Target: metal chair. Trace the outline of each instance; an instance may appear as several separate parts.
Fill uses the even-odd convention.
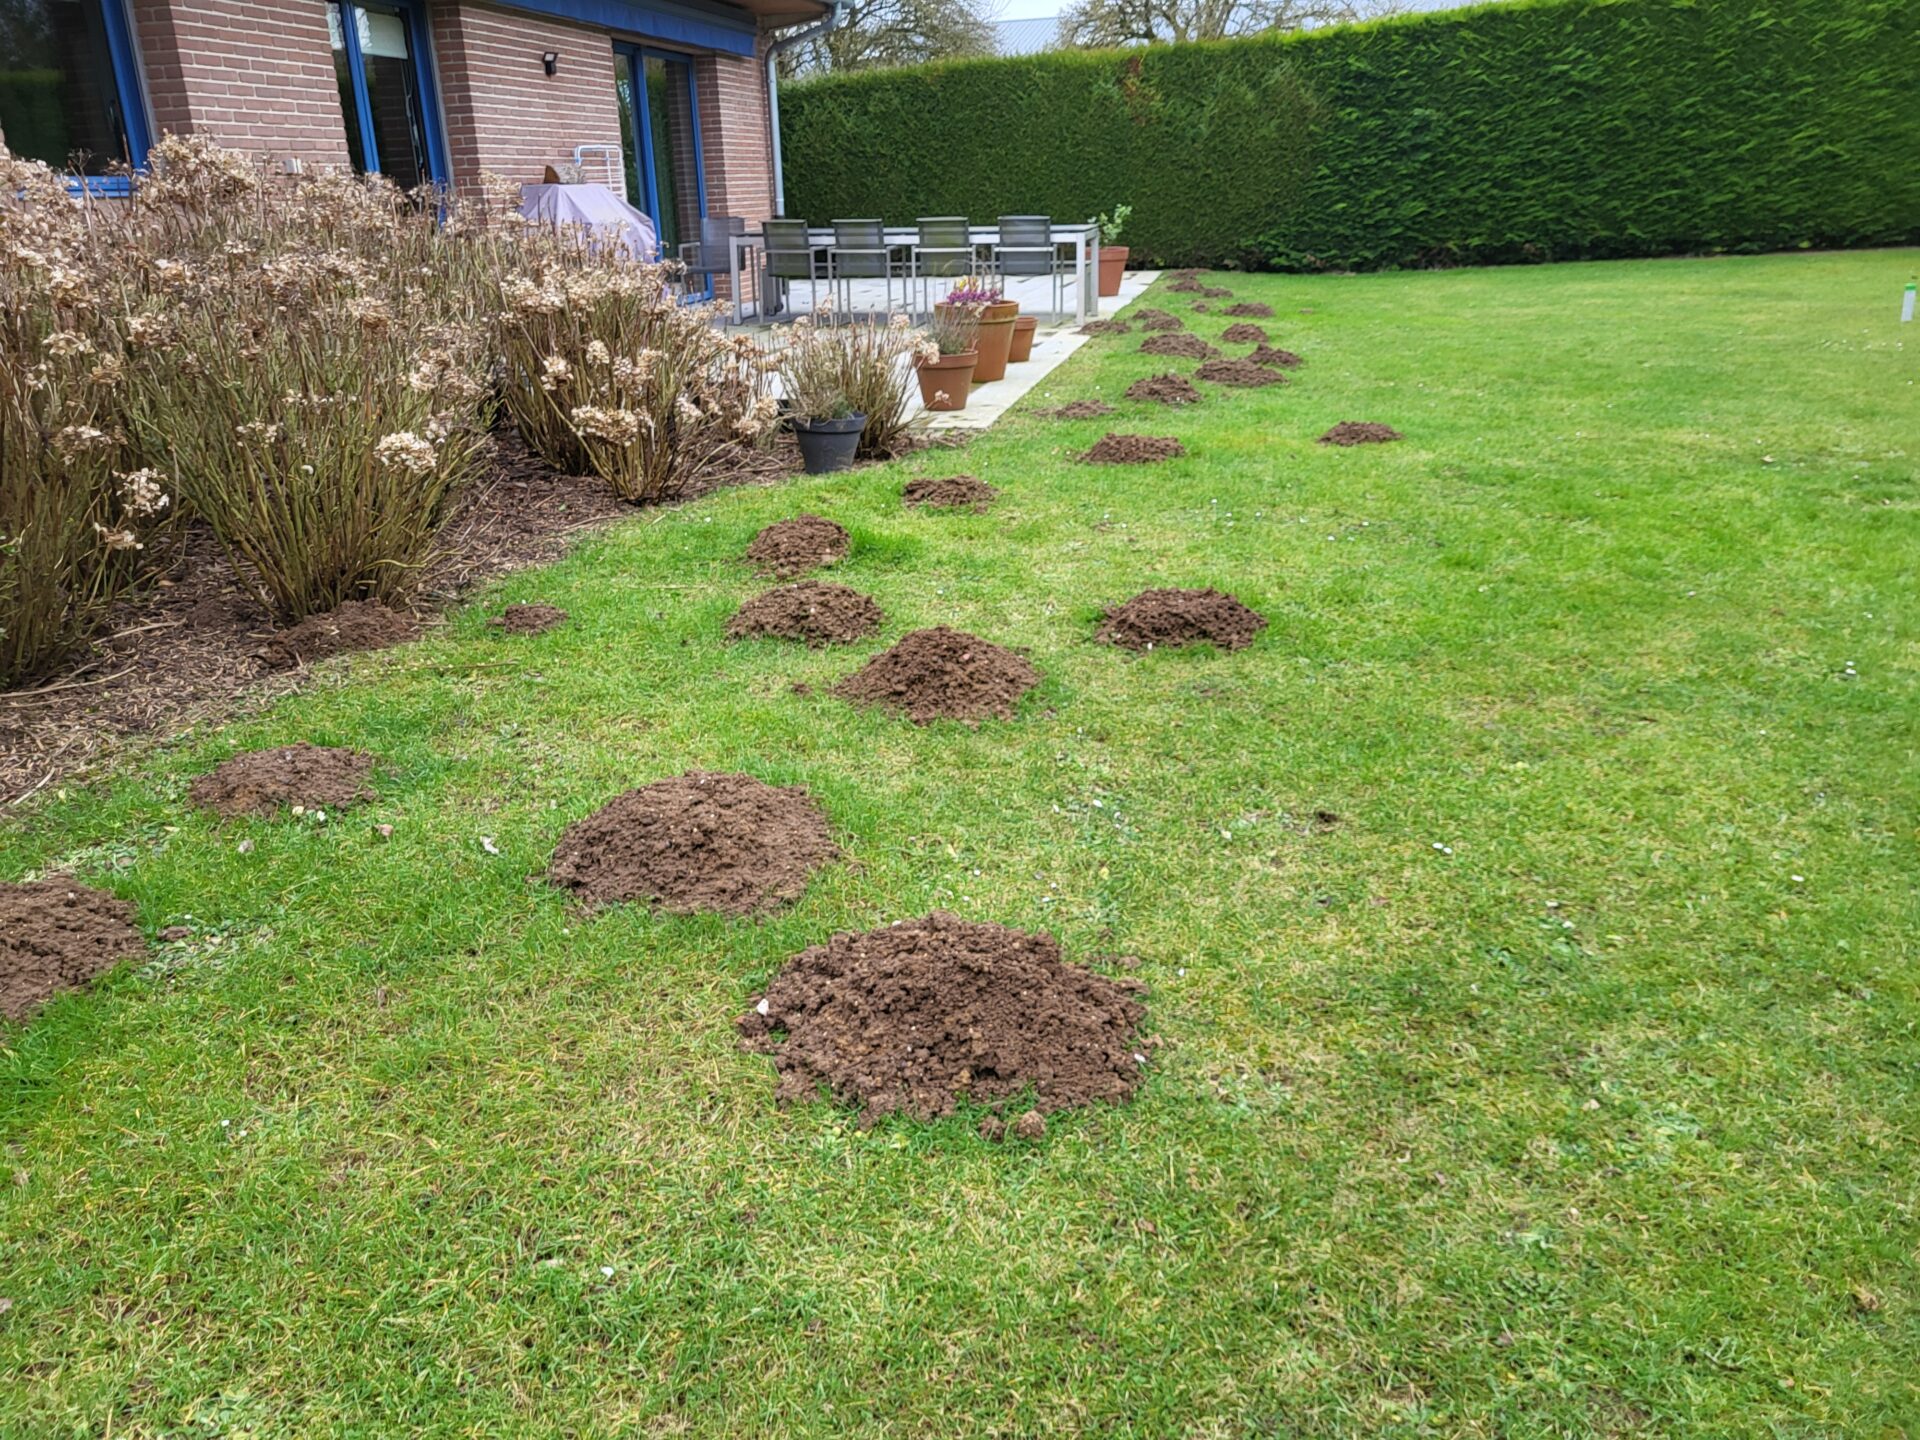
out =
[[[993,266],[1002,278],[1048,276],[1053,281],[1054,315],[1064,314],[1064,287],[1070,277],[1074,284],[1083,284],[1083,277],[1076,273],[1071,260],[1063,260],[1051,236],[1052,222],[1048,216],[1002,216],[999,220],[1000,241],[992,247]]]
[[[970,236],[970,223],[966,217],[922,217],[917,222],[918,238],[910,250],[908,283],[918,282],[921,315],[932,313],[928,298],[928,280],[957,278],[971,273],[974,267],[974,249]]]
[[[818,252],[811,240],[806,220],[769,219],[762,223],[763,251],[761,296],[761,317],[764,321],[785,308],[791,283],[798,280],[808,281],[810,289],[810,307],[817,302],[817,284],[831,276],[822,269]],[[781,303],[770,309],[769,304],[777,288]]]
[[[833,221],[834,241],[827,254],[829,279],[839,293],[843,309],[851,311],[852,280],[881,278],[885,291],[884,309],[890,310],[892,302],[893,248],[886,243],[883,222],[876,218]]]
[[[729,274],[731,261],[731,237],[745,233],[747,222],[743,216],[702,216],[700,224],[700,240],[682,244],[678,248],[678,257],[687,280],[697,276],[704,280],[701,291],[710,296],[713,291],[716,277]],[[683,287],[685,293],[693,293],[693,287],[689,283]]]

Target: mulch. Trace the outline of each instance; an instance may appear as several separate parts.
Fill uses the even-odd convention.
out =
[[[903,503],[909,506],[932,508],[962,508],[985,512],[999,493],[997,489],[969,474],[941,478],[917,478],[905,484],[902,494]]]
[[[774,787],[745,774],[693,771],[626,792],[564,831],[550,863],[549,878],[593,906],[639,900],[669,913],[689,914],[707,911],[736,915],[761,914],[797,900],[814,872],[840,855],[822,810],[804,786]]]
[[[293,745],[243,753],[229,759],[194,782],[187,795],[194,805],[228,816],[272,816],[287,808],[314,811],[337,809],[375,796],[365,783],[373,767],[375,757],[365,752],[300,742]]]
[[[1245,388],[1251,388],[1288,383],[1287,377],[1273,369],[1247,359],[1226,358],[1209,360],[1196,370],[1196,378],[1213,383]]]
[[[952,718],[972,725],[989,718],[1012,719],[1018,700],[1042,680],[1042,673],[1021,655],[964,632],[941,626],[910,632],[833,688],[833,693],[853,704],[895,711],[917,724]]]
[[[878,631],[884,618],[881,608],[871,597],[845,586],[819,581],[803,581],[764,592],[745,602],[727,624],[726,633],[731,640],[758,637],[798,640],[812,647],[854,642]]]
[[[1152,401],[1175,406],[1199,403],[1202,398],[1201,392],[1185,377],[1174,372],[1135,380],[1124,393],[1127,399],[1137,401]]]
[[[1141,353],[1155,356],[1194,359],[1207,359],[1221,354],[1218,348],[1209,344],[1195,334],[1162,334],[1150,336],[1139,347]]]
[[[861,933],[843,932],[790,958],[736,1025],[742,1049],[771,1057],[778,1079],[775,1098],[782,1104],[814,1100],[823,1088],[840,1103],[857,1106],[862,1128],[895,1113],[926,1121],[950,1114],[964,1101],[998,1111],[1021,1106],[1012,1132],[1033,1140],[1045,1135],[1044,1115],[1099,1102],[1125,1103],[1139,1084],[1152,1042],[1137,1036],[1145,1015],[1141,982],[1106,977],[1064,961],[1055,938],[938,912]],[[997,1139],[1007,1127],[996,1120],[981,1131]]]
[[[1403,439],[1402,435],[1390,426],[1374,422],[1341,421],[1319,438],[1318,443],[1339,446],[1350,446],[1394,442]]]
[[[1176,438],[1123,434],[1110,432],[1079,458],[1088,463],[1116,463],[1120,464],[1155,463],[1184,456],[1187,452]]]
[[[123,961],[141,957],[148,948],[135,922],[134,906],[106,892],[81,885],[61,875],[27,883],[0,883],[0,1018],[11,1021],[23,1019],[56,993],[83,986]]]
[[[1109,609],[1094,635],[1102,642],[1140,651],[1206,642],[1231,651],[1245,647],[1268,625],[1265,619],[1232,596],[1214,589],[1163,588],[1146,590],[1119,606]]]

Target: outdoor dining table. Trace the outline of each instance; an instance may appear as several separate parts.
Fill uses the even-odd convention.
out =
[[[1054,223],[1050,228],[1050,238],[1057,246],[1073,246],[1075,271],[1080,280],[1076,287],[1076,320],[1081,324],[1098,315],[1097,242],[1098,227],[1092,222]],[[743,323],[741,276],[743,255],[764,245],[764,231],[749,231],[732,235],[729,244],[729,281],[734,303],[734,322]],[[919,231],[916,225],[885,226],[884,241],[889,248],[908,252],[919,240]],[[998,225],[978,225],[969,227],[969,241],[976,249],[989,248],[1000,242]],[[836,243],[832,226],[809,226],[809,245],[824,252]]]

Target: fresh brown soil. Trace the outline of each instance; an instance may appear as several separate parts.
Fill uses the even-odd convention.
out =
[[[1130,334],[1132,326],[1127,322],[1115,319],[1095,319],[1079,327],[1078,333],[1093,336]]]
[[[1211,307],[1205,300],[1198,300],[1192,303],[1192,311],[1197,314],[1206,314],[1211,312]]]
[[[374,796],[365,783],[375,760],[370,754],[345,748],[319,747],[301,741],[295,745],[238,754],[194,782],[188,797],[196,805],[227,816],[250,815],[272,816],[282,808],[298,806],[308,810],[339,808]]]
[[[374,601],[348,601],[331,611],[311,615],[275,635],[261,650],[262,661],[273,670],[310,664],[344,653],[384,648],[411,640],[418,631],[414,618]]]
[[[1304,363],[1303,357],[1289,350],[1272,347],[1263,343],[1245,357],[1253,363],[1265,366],[1290,369],[1301,367]]]
[[[1275,312],[1271,306],[1260,302],[1242,302],[1226,308],[1222,313],[1243,318],[1272,318]]]
[[[0,883],[0,1018],[18,1021],[57,992],[80,987],[122,961],[143,955],[146,942],[134,923],[134,906],[106,892],[57,876],[31,883]]]
[[[1205,359],[1220,355],[1220,351],[1197,336],[1190,334],[1153,335],[1143,342],[1140,348],[1141,353],[1158,356],[1191,359]]]
[[[1174,406],[1198,403],[1202,398],[1201,394],[1186,377],[1174,372],[1143,378],[1132,383],[1125,392],[1126,398],[1137,401],[1155,401]]]
[[[814,569],[832,565],[846,556],[851,545],[848,531],[835,523],[817,515],[804,514],[770,525],[760,531],[748,548],[745,557],[756,569],[779,578],[792,578]]]
[[[33,689],[0,694],[0,807],[72,778],[148,737],[166,738],[198,723],[252,711],[308,682],[305,668],[271,670],[260,653],[276,634],[248,576],[239,573],[205,525],[191,522],[181,530],[168,569],[154,588],[117,606],[110,631],[78,655],[70,667]],[[562,475],[529,454],[510,433],[495,436],[491,466],[438,537],[439,554],[413,603],[426,616],[501,574],[560,558],[580,532],[631,512],[597,478]],[[768,480],[799,464],[780,452],[737,467],[739,480]]]
[[[1210,360],[1200,366],[1196,372],[1197,378],[1213,383],[1248,388],[1287,383],[1287,377],[1273,369],[1246,359],[1225,358]]]
[[[1174,314],[1158,308],[1147,308],[1132,313],[1130,319],[1144,331],[1175,331],[1184,330],[1185,322]]]
[[[804,581],[762,593],[743,604],[726,626],[728,638],[766,637],[797,640],[814,647],[856,641],[878,631],[884,617],[880,606],[868,596],[845,586],[817,581]]]
[[[1069,403],[1051,410],[1044,410],[1039,412],[1052,418],[1071,420],[1098,418],[1115,413],[1115,407],[1099,400],[1083,400]]]
[[[1212,299],[1231,299],[1233,293],[1229,288],[1214,286],[1203,286],[1199,292],[1202,296]],[[1231,310],[1224,313],[1236,313]]]
[[[810,1101],[823,1089],[841,1103],[859,1106],[862,1127],[898,1112],[923,1121],[950,1114],[965,1100],[998,1109],[1031,1094],[1032,1106],[1013,1126],[1023,1139],[1045,1134],[1042,1115],[1088,1104],[1128,1101],[1139,1082],[1145,1057],[1136,1033],[1145,1015],[1139,982],[1109,979],[1064,961],[1054,938],[939,913],[861,933],[842,933],[789,959],[754,1006],[736,1021],[743,1050],[771,1056],[778,1078],[779,1103]]]
[[[1019,654],[944,626],[911,632],[833,688],[833,692],[850,703],[898,711],[918,725],[945,718],[974,723],[987,718],[1012,718],[1017,701],[1043,679],[1040,671]]]
[[[1385,443],[1402,440],[1401,434],[1388,425],[1372,422],[1341,421],[1320,437],[1318,443],[1340,446]]]
[[[1107,612],[1095,635],[1099,641],[1139,651],[1209,642],[1229,651],[1246,647],[1265,627],[1268,621],[1231,596],[1214,589],[1163,589],[1149,589]]]
[[[1194,276],[1182,276],[1175,279],[1165,287],[1169,292],[1187,294],[1203,294],[1206,287]]]
[[[626,792],[564,831],[552,859],[548,877],[592,905],[642,900],[676,915],[708,911],[739,915],[763,913],[794,901],[802,894],[812,873],[840,854],[819,805],[804,787],[773,787],[749,775],[694,771]]]
[[[1269,338],[1267,332],[1260,326],[1245,322],[1238,322],[1225,329],[1222,338],[1224,342],[1230,344],[1264,344]]]
[[[1154,463],[1182,456],[1187,452],[1176,438],[1121,434],[1109,432],[1080,458],[1089,463]]]
[[[985,511],[998,493],[997,489],[971,475],[962,474],[943,478],[918,478],[907,483],[902,492],[903,502],[908,505],[935,508],[967,508],[977,511]]]
[[[490,625],[512,635],[537,635],[563,624],[569,619],[568,611],[549,604],[535,602],[510,604],[504,608],[502,614],[489,620]]]

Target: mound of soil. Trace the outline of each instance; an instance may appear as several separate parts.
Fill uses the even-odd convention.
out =
[[[1078,333],[1092,336],[1126,334],[1131,333],[1131,326],[1128,322],[1115,319],[1095,319],[1079,327]]]
[[[1095,636],[1100,641],[1139,651],[1207,642],[1231,651],[1247,646],[1266,626],[1268,621],[1231,596],[1214,589],[1163,589],[1146,590],[1123,604],[1108,611]]]
[[[1243,318],[1272,318],[1275,312],[1271,306],[1260,302],[1241,302],[1225,309],[1222,313]]]
[[[1057,419],[1077,420],[1101,417],[1115,413],[1115,407],[1099,400],[1082,400],[1068,403],[1049,411],[1042,411],[1041,413]]]
[[[813,872],[839,855],[822,811],[804,787],[773,787],[748,775],[694,771],[620,794],[601,809],[565,829],[550,863],[549,880],[596,904],[643,900],[676,915],[708,911],[744,915],[771,910],[799,898]]]
[[[850,536],[846,530],[834,522],[813,514],[804,514],[768,526],[759,532],[745,553],[746,560],[756,568],[777,578],[792,578],[813,569],[829,566],[846,556],[850,547]]]
[[[858,1105],[863,1128],[896,1111],[923,1120],[949,1115],[963,1099],[997,1108],[1031,1092],[1034,1104],[1017,1122],[1022,1137],[1045,1133],[1026,1117],[1099,1102],[1125,1102],[1139,1083],[1144,1057],[1135,1036],[1145,1015],[1139,982],[1111,980],[1064,961],[1053,937],[936,913],[862,933],[842,933],[787,960],[754,1008],[736,1020],[743,1050],[770,1056],[779,1078],[775,1098],[782,1103],[813,1099],[822,1087],[842,1103]]]
[[[1220,351],[1197,336],[1191,334],[1153,335],[1143,342],[1140,348],[1141,353],[1158,356],[1192,359],[1205,359],[1220,355]]]
[[[1230,344],[1264,344],[1268,339],[1267,333],[1262,327],[1246,322],[1238,322],[1226,328],[1222,337],[1223,341]]]
[[[319,747],[301,741],[295,745],[237,754],[197,780],[188,792],[193,804],[227,816],[252,815],[271,816],[283,807],[300,806],[310,810],[343,807],[375,796],[365,783],[375,760],[370,754],[345,748]]]
[[[1229,288],[1214,286],[1203,286],[1198,293],[1210,299],[1232,299],[1232,292]],[[1230,310],[1225,313],[1235,313]]]
[[[1125,392],[1126,398],[1137,401],[1155,401],[1170,405],[1183,405],[1197,403],[1202,399],[1201,394],[1186,377],[1175,373],[1167,373],[1134,381]]]
[[[1270,368],[1246,359],[1226,358],[1210,360],[1200,366],[1196,372],[1197,378],[1214,383],[1239,387],[1256,387],[1287,383],[1287,377]]]
[[[946,626],[911,632],[833,688],[835,694],[852,703],[898,711],[918,725],[947,717],[973,723],[988,718],[1012,718],[1017,701],[1043,679],[1040,671],[1019,654]]]
[[[1203,294],[1206,288],[1195,275],[1186,275],[1175,278],[1166,288],[1171,293],[1195,294]]]
[[[1395,442],[1403,438],[1401,434],[1388,425],[1372,422],[1341,421],[1320,437],[1318,443],[1340,446]]]
[[[549,604],[536,602],[509,604],[500,615],[489,620],[489,625],[514,635],[536,635],[556,627],[570,619],[567,611]]]
[[[798,640],[813,646],[852,642],[878,631],[884,617],[880,606],[865,594],[844,586],[816,581],[806,581],[770,590],[744,603],[725,628],[728,638],[767,637]]]
[[[1256,364],[1280,368],[1297,368],[1304,364],[1304,357],[1285,349],[1272,347],[1262,343],[1245,358]]]
[[[1187,452],[1176,438],[1121,434],[1110,432],[1080,458],[1089,463],[1154,463],[1182,456]]]
[[[0,1019],[21,1019],[57,992],[80,987],[123,960],[142,956],[147,945],[134,924],[134,907],[106,892],[80,885],[60,876],[29,883],[0,883]]]
[[[413,618],[373,601],[348,601],[331,611],[309,616],[276,635],[260,650],[260,658],[269,668],[282,669],[313,663],[338,654],[383,648],[411,640],[418,630]]]
[[[1149,308],[1133,312],[1130,318],[1145,331],[1176,331],[1185,329],[1184,321],[1167,311],[1155,308]]]
[[[987,509],[998,493],[997,489],[971,475],[962,474],[943,478],[921,478],[910,481],[902,490],[903,502],[908,505],[936,508],[969,508],[979,512]]]

